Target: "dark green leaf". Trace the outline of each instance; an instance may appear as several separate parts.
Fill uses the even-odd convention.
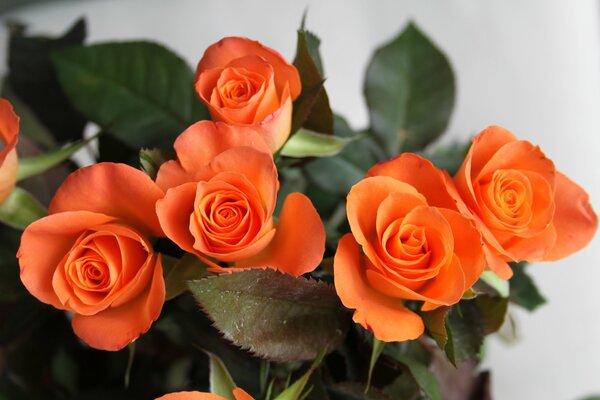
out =
[[[484,321],[481,312],[475,302],[471,301],[462,301],[451,308],[446,319],[446,328],[448,339],[445,350],[449,360],[455,365],[459,361],[477,359],[484,339]]]
[[[359,136],[351,137],[347,138],[330,135],[326,135],[306,129],[300,129],[287,141],[281,150],[280,154],[284,156],[300,158],[307,157],[326,157],[333,156],[341,152],[346,145],[351,142],[359,139]]]
[[[209,358],[210,366],[210,373],[209,378],[210,392],[218,395],[230,400],[235,400],[232,392],[236,387],[236,385],[222,360],[214,354],[207,351],[207,354]]]
[[[493,289],[496,293],[502,297],[509,297],[510,290],[509,283],[507,280],[500,279],[494,272],[490,271],[484,271],[481,275],[479,279],[488,286]]]
[[[195,298],[227,339],[238,345],[248,349],[261,357],[276,361],[285,361],[314,359],[324,347],[335,348],[343,340],[347,326],[347,316],[336,295],[333,287],[322,282],[291,276],[269,269],[251,269],[190,282],[189,286]]]
[[[47,152],[43,154],[36,156],[24,158],[22,157],[18,159],[19,165],[17,179],[19,181],[44,172],[51,168],[68,159],[77,151],[91,142],[91,141],[97,137],[95,136],[88,139],[79,141],[66,145],[62,148]]]
[[[209,118],[206,109],[195,96],[193,81],[193,72],[182,59],[167,49],[155,43],[147,42],[126,42],[101,44],[85,47],[78,47],[56,52],[53,58],[61,85],[70,99],[86,117],[100,125],[104,129],[133,147],[154,146],[170,146],[174,138],[194,122]]]
[[[443,350],[447,344],[448,336],[446,329],[446,319],[448,312],[451,309],[448,307],[440,307],[432,311],[422,313],[422,318],[425,326],[429,335],[435,340],[439,347],[439,348]]]
[[[513,302],[521,306],[529,311],[533,311],[534,310],[546,302],[546,299],[541,295],[532,279],[525,273],[526,263],[516,263],[511,265],[513,272],[513,277],[509,280],[510,288],[510,294],[509,299]]]
[[[328,134],[333,134],[333,114],[330,107],[327,94],[323,85],[324,79],[322,73],[322,69],[321,60],[318,51],[319,40],[315,35],[301,28],[298,32],[298,39],[295,59],[294,64],[299,71],[302,85],[302,92],[294,103],[294,112],[292,122],[292,133],[296,132],[299,128],[304,127],[311,130]]]
[[[454,76],[450,65],[445,55],[411,22],[401,34],[392,41],[377,50],[368,68],[365,84],[365,93],[370,115],[371,127],[384,145],[389,156],[393,156],[402,151],[414,151],[422,149],[437,138],[446,129],[454,105],[455,93]]]
[[[437,146],[437,144],[434,149],[429,150],[425,153],[425,157],[431,161],[437,168],[448,171],[451,176],[455,175],[458,171],[464,160],[471,143],[469,142],[462,143],[458,142],[454,142],[447,145],[446,144]]]
[[[338,157],[324,158],[317,159],[306,165],[305,170],[309,179],[321,189],[331,193],[335,193],[345,196],[353,185],[362,179],[365,174],[364,170],[341,157],[337,156]]]
[[[372,388],[365,394],[363,385],[356,382],[341,382],[329,387],[328,390],[332,400],[393,400],[392,398],[376,388]]]
[[[165,300],[169,300],[174,298],[188,289],[187,282],[191,280],[197,280],[205,277],[210,274],[207,270],[207,265],[202,262],[199,258],[191,254],[185,253],[182,258],[178,260],[163,254],[162,258],[166,292]]]
[[[394,351],[390,353],[393,358],[407,367],[415,380],[428,397],[430,400],[441,400],[442,397],[437,379],[429,369],[427,365],[409,356],[398,351]]]
[[[47,212],[44,206],[28,192],[16,186],[13,190],[0,206],[0,222],[15,228],[23,230],[31,223],[47,215]]]
[[[155,181],[159,168],[165,162],[173,159],[176,157],[174,152],[170,150],[154,148],[150,149],[145,148],[140,150],[140,165],[143,171],[148,175]]]
[[[9,42],[8,66],[9,70],[8,80],[16,95],[25,103],[60,142],[80,139],[86,120],[73,108],[64,94],[58,82],[56,74],[50,59],[52,52],[69,47],[82,44],[86,35],[86,25],[84,19],[79,19],[65,34],[57,38],[53,38],[37,36],[26,36],[24,26],[13,26]]]
[[[484,334],[487,335],[497,331],[503,325],[508,307],[508,298],[485,296],[479,296],[473,300],[476,304],[480,311],[483,319],[483,324]]]
[[[3,305],[0,309],[0,346],[4,346],[23,335],[27,330],[36,325],[41,324],[49,314],[50,307],[29,296],[15,304],[9,305]]]

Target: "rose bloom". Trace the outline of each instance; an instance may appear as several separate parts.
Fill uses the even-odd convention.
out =
[[[150,178],[141,171],[123,164],[102,163],[80,169],[69,176],[57,191],[49,207],[49,215],[30,224],[23,233],[18,254],[22,281],[29,292],[43,302],[73,313],[72,326],[75,334],[93,348],[105,350],[119,350],[145,332],[158,317],[165,299],[165,289],[160,258],[155,253],[149,238],[163,235],[154,210],[156,201],[164,194]]]
[[[190,392],[178,392],[164,395],[155,400],[228,400],[221,396],[215,394],[203,392],[192,391]],[[233,389],[233,394],[236,400],[255,400],[250,395],[240,388]]]
[[[301,93],[301,84],[299,74],[295,67],[287,62],[278,52],[250,39],[237,37],[227,37],[212,45],[206,50],[197,67],[195,82],[196,90],[202,101],[207,105],[213,119],[237,125],[252,126],[257,130],[270,147],[271,151],[275,151],[282,146],[290,134],[292,114],[292,103]]]
[[[174,145],[178,159],[164,163],[158,171],[157,183],[166,193],[165,197],[157,203],[156,209],[160,223],[166,235],[184,250],[196,255],[214,267],[215,272],[224,272],[215,262],[234,263],[236,267],[272,267],[294,275],[300,275],[313,270],[321,262],[325,244],[325,231],[319,216],[309,199],[301,193],[291,193],[285,200],[277,224],[273,217],[279,185],[276,168],[269,149],[261,138],[251,128],[228,125],[220,122],[202,121],[191,126],[178,137]]]
[[[592,238],[598,226],[597,217],[591,207],[587,193],[579,186],[557,170],[554,165],[539,148],[527,141],[519,140],[506,129],[492,125],[476,136],[460,169],[454,178],[456,186],[468,209],[474,216],[483,235],[487,262],[490,268],[502,278],[509,279],[513,272],[506,262],[515,261],[549,261],[561,259],[584,247]]]
[[[351,232],[341,239],[334,260],[334,276],[337,293],[346,307],[356,309],[353,320],[372,331],[377,339],[388,342],[415,339],[423,333],[424,327],[420,317],[404,305],[404,300],[415,300],[424,302],[420,310],[425,311],[457,303],[479,277],[484,267],[484,258],[481,236],[471,221],[456,210],[456,200],[451,194],[454,190],[451,178],[436,168],[428,161],[414,154],[407,153],[375,166],[367,172],[367,177],[352,187],[347,198],[347,214]]]
[[[15,186],[18,168],[18,162],[15,148],[18,140],[19,124],[19,118],[14,112],[12,106],[7,100],[0,98],[0,137],[2,144],[0,155],[0,204],[5,200]]]

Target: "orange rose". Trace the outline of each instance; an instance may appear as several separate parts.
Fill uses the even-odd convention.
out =
[[[203,392],[191,391],[193,392],[179,392],[168,394],[156,399],[157,400],[228,400],[221,396],[215,394]],[[255,400],[250,395],[240,388],[233,389],[233,394],[236,400]]]
[[[282,146],[290,134],[292,113],[292,103],[299,95],[301,91],[300,77],[295,67],[287,62],[279,53],[255,41],[238,37],[227,37],[209,47],[205,52],[197,67],[195,82],[196,91],[201,99],[208,107],[213,119],[237,125],[252,126],[258,131],[273,152]]]
[[[38,299],[57,308],[74,312],[72,323],[75,334],[92,347],[104,350],[119,350],[148,330],[152,322],[158,318],[165,298],[165,289],[160,258],[155,255],[148,236],[163,236],[154,210],[156,201],[164,194],[143,172],[123,164],[102,163],[80,169],[69,176],[58,190],[49,207],[50,215],[29,225],[23,233],[18,254],[23,285]]]
[[[0,137],[3,147],[0,153],[0,204],[5,200],[15,186],[18,168],[18,162],[15,148],[18,140],[19,124],[19,118],[14,112],[12,106],[7,100],[0,98]]]
[[[497,126],[485,128],[475,139],[461,167],[454,179],[459,192],[469,209],[474,215],[483,235],[488,266],[502,278],[507,279],[513,274],[507,263],[511,261],[545,261],[561,259],[584,247],[592,238],[598,226],[597,217],[589,203],[589,197],[583,189],[556,170],[554,165],[539,148],[527,141],[519,140],[507,130]]]
[[[367,177],[353,187],[347,196],[347,213],[352,233],[344,236],[340,241],[334,260],[334,276],[337,293],[346,307],[356,309],[353,320],[372,331],[376,338],[387,342],[414,339],[422,334],[424,327],[420,317],[404,306],[403,300],[423,301],[422,311],[428,311],[444,305],[454,305],[481,275],[484,264],[481,236],[471,221],[456,211],[456,201],[451,194],[453,190],[451,178],[437,169],[428,161],[416,155],[407,153],[377,165],[368,172]]]
[[[166,235],[184,250],[196,255],[212,265],[215,271],[225,271],[211,260],[233,263],[238,267],[252,267],[269,266],[294,275],[300,275],[312,270],[320,263],[324,251],[325,237],[324,228],[319,216],[309,199],[301,193],[292,193],[286,198],[277,225],[273,219],[278,188],[277,171],[269,149],[257,134],[249,128],[229,125],[219,122],[201,121],[191,126],[177,138],[174,145],[178,159],[163,164],[158,172],[157,183],[166,193],[165,197],[157,203],[157,212],[160,223]]]

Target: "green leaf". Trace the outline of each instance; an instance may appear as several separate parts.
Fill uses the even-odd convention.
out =
[[[513,302],[521,306],[529,311],[533,311],[546,302],[546,300],[540,292],[531,278],[526,274],[525,269],[528,263],[516,263],[511,265],[513,272],[513,277],[509,280],[510,290],[510,295],[509,299]]]
[[[364,387],[359,382],[341,382],[335,384],[328,388],[328,391],[332,400],[393,400],[392,398],[377,388],[371,388],[368,393],[364,393]]]
[[[432,311],[426,312],[421,314],[425,327],[428,333],[437,343],[440,349],[444,350],[448,339],[448,334],[446,328],[446,317],[451,307],[440,307]]]
[[[479,309],[474,301],[462,301],[452,307],[448,313],[446,320],[446,328],[448,339],[445,349],[447,357],[455,366],[458,361],[477,359],[484,339],[484,325],[483,318]]]
[[[495,290],[500,296],[505,298],[509,296],[510,291],[509,282],[506,280],[500,279],[494,272],[490,271],[485,271],[481,274],[480,278],[483,282]]]
[[[19,181],[40,174],[68,159],[76,152],[88,144],[98,136],[94,136],[85,140],[81,140],[74,143],[68,144],[62,148],[36,156],[24,158],[19,158],[19,165],[17,179]]]
[[[205,277],[210,274],[207,270],[207,265],[202,262],[199,258],[192,254],[186,253],[179,259],[175,259],[164,254],[162,256],[163,270],[166,292],[165,301],[171,300],[188,289],[187,282],[191,280],[197,280]]]
[[[230,400],[235,400],[232,392],[236,387],[236,385],[222,360],[214,354],[207,351],[206,352],[209,358],[210,366],[209,380],[210,392],[218,395]]]
[[[182,59],[167,49],[155,43],[147,42],[124,42],[99,44],[86,47],[77,47],[56,52],[53,58],[61,85],[73,104],[88,118],[132,147],[155,146],[170,146],[174,138],[196,121],[209,118],[206,109],[195,96],[193,81],[193,72]]]
[[[259,356],[274,361],[313,360],[324,347],[335,348],[343,340],[347,326],[347,316],[332,286],[325,283],[285,274],[269,269],[251,269],[189,282],[189,286],[195,298],[224,336],[235,344],[249,350]]]
[[[284,156],[300,158],[307,157],[324,157],[333,156],[341,152],[347,144],[360,138],[358,136],[346,138],[323,134],[306,129],[301,129],[285,143],[280,154]]]
[[[377,339],[374,335],[372,341],[372,351],[369,366],[367,382],[365,388],[365,393],[368,393],[369,389],[370,389],[372,377],[372,373],[376,363],[384,349],[386,343]]]
[[[508,299],[499,297],[487,296],[479,296],[473,300],[481,313],[483,320],[483,326],[484,334],[487,335],[498,331],[504,322],[508,306]]]
[[[298,32],[298,39],[295,59],[294,64],[299,72],[303,89],[300,95],[294,103],[294,111],[292,121],[292,134],[302,127],[312,130],[332,135],[334,126],[333,117],[327,94],[323,85],[324,81],[321,60],[318,50],[320,41],[315,35],[305,30],[303,21],[301,29]]]
[[[393,156],[402,151],[414,151],[422,149],[437,138],[447,127],[455,100],[455,84],[453,72],[446,56],[411,22],[397,38],[377,50],[368,68],[365,83],[365,93],[370,115],[371,128],[383,144],[389,156]]]
[[[327,352],[327,348],[323,348],[317,356],[311,365],[309,369],[305,374],[276,397],[274,400],[301,400],[304,396],[302,392],[308,382],[311,375],[314,371],[320,364],[325,356]]]
[[[86,34],[86,25],[85,20],[81,18],[76,21],[62,36],[54,38],[36,35],[27,36],[25,26],[12,25],[8,47],[8,82],[16,94],[34,113],[39,120],[54,136],[58,142],[77,140],[81,138],[86,121],[73,107],[61,89],[57,79],[56,73],[51,62],[51,55],[54,51],[83,44]]]
[[[136,346],[135,342],[132,342],[127,345],[128,356],[124,377],[124,386],[125,388],[129,388],[131,374],[134,360],[135,360],[135,354]]]
[[[1,222],[14,228],[23,230],[31,223],[47,215],[47,211],[43,205],[34,197],[28,192],[16,186],[13,190],[0,206],[0,222]]]
[[[145,148],[140,150],[140,165],[143,171],[154,180],[155,180],[159,169],[162,164],[170,160],[175,159],[176,155],[172,150],[161,149],[157,148],[147,149]]]
[[[468,141],[466,142],[455,142],[448,144],[436,145],[433,149],[426,151],[424,155],[428,159],[439,169],[448,171],[451,176],[454,176],[458,171],[464,160],[471,143]]]
[[[432,400],[441,400],[442,398],[439,384],[434,374],[429,369],[427,365],[409,356],[398,351],[392,351],[390,354],[393,358],[406,366],[415,380],[428,397]]]
[[[309,179],[320,188],[328,192],[345,196],[353,185],[360,181],[365,176],[365,171],[348,161],[340,157],[332,157],[330,158],[320,158],[313,161],[305,166],[305,170]]]

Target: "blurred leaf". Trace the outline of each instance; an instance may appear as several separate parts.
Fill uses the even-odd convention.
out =
[[[72,102],[88,118],[132,147],[165,146],[172,146],[173,139],[196,121],[209,118],[207,110],[196,98],[193,82],[193,72],[183,60],[169,50],[155,43],[147,42],[125,42],[100,44],[84,47],[78,47],[55,52],[53,58],[61,85]]]
[[[134,166],[135,165],[139,165],[139,148],[132,147],[116,137],[110,134],[106,134],[99,137],[98,144],[98,151],[99,153],[98,162],[108,162],[123,163]]]
[[[425,327],[430,335],[436,342],[441,350],[445,349],[448,338],[446,327],[446,317],[451,307],[440,307],[432,311],[426,312],[421,314]]]
[[[37,117],[28,105],[23,102],[16,94],[12,88],[10,83],[6,77],[2,83],[2,94],[1,96],[8,100],[12,105],[16,114],[19,116],[20,137],[25,136],[29,137],[38,144],[48,148],[55,146],[56,142],[53,136]]]
[[[498,331],[504,322],[508,306],[508,298],[485,296],[478,296],[474,301],[479,309],[483,319],[483,324],[484,334],[487,335]]]
[[[74,396],[77,394],[78,378],[78,367],[76,362],[71,355],[63,348],[57,351],[52,361],[51,369],[54,380],[65,389],[70,396]]]
[[[222,360],[214,354],[207,351],[205,351],[209,358],[210,366],[210,373],[209,378],[210,392],[218,395],[230,400],[235,400],[232,392],[236,387],[236,385]]]
[[[316,358],[311,365],[309,369],[305,374],[276,397],[275,400],[300,400],[304,397],[303,392],[305,387],[308,382],[311,375],[314,371],[320,364],[325,356],[327,352],[327,348],[323,348],[319,353]]]
[[[446,56],[411,22],[395,39],[377,50],[368,68],[365,83],[365,93],[370,115],[371,128],[383,144],[389,156],[393,156],[402,151],[412,151],[421,150],[438,137],[446,129],[454,105],[455,95],[455,85],[453,72]]]
[[[427,365],[409,356],[398,351],[396,347],[389,353],[393,358],[407,367],[419,386],[431,400],[441,400],[442,398],[440,388],[436,378],[430,370],[429,370]]]
[[[155,180],[159,169],[162,164],[170,160],[175,159],[175,153],[171,150],[155,148],[150,149],[146,148],[140,149],[140,164],[143,171],[154,180]]]
[[[533,311],[546,302],[546,300],[538,290],[532,279],[526,274],[525,269],[528,263],[513,263],[511,266],[513,270],[513,277],[509,280],[510,290],[510,294],[509,299],[513,302],[521,306],[529,311]]]
[[[71,105],[59,85],[55,71],[50,59],[51,55],[54,51],[82,44],[86,35],[86,24],[84,19],[80,19],[60,37],[54,38],[35,36],[25,36],[25,26],[13,26],[9,40],[8,61],[9,74],[8,79],[11,87],[19,98],[32,110],[39,119],[51,132],[59,142],[77,140],[81,138],[86,121]]]
[[[234,343],[264,358],[275,361],[309,360],[315,358],[320,350],[327,346],[332,349],[342,342],[347,326],[347,316],[332,286],[316,281],[284,274],[270,269],[251,269],[189,282],[189,286],[195,298],[226,338]]]
[[[331,135],[326,135],[306,129],[299,129],[285,144],[281,150],[280,154],[284,156],[300,158],[305,157],[324,157],[333,156],[339,153],[349,143],[360,138],[358,136],[347,138],[339,137]]]
[[[20,280],[20,270],[16,254],[19,247],[21,232],[7,227],[0,228],[0,303],[6,303],[13,302],[29,295]]]
[[[125,388],[129,388],[132,369],[134,360],[135,360],[136,350],[136,343],[134,342],[130,342],[127,346],[128,357],[124,375],[124,380],[123,380]]]
[[[479,279],[492,288],[503,298],[509,297],[510,290],[509,283],[507,280],[500,279],[494,272],[490,271],[484,271],[481,275]]]
[[[464,160],[471,143],[467,142],[462,143],[458,142],[453,142],[453,143],[441,145],[437,145],[432,149],[425,152],[424,156],[432,162],[439,169],[448,171],[451,176],[455,175],[458,171]]]
[[[207,265],[202,262],[199,258],[186,252],[181,259],[175,259],[164,254],[162,255],[163,267],[163,273],[165,281],[166,293],[165,301],[171,300],[182,293],[188,290],[188,281],[193,280],[197,280],[205,277],[210,274],[207,270]]]
[[[14,340],[21,338],[27,330],[36,325],[42,324],[46,318],[50,315],[51,308],[31,296],[24,298],[16,304],[12,304],[7,307],[3,305],[0,311],[0,346],[4,346],[10,343]]]
[[[0,222],[15,228],[23,230],[31,223],[47,215],[47,211],[43,205],[28,192],[16,186],[13,190],[0,206]]]
[[[302,86],[302,91],[300,95],[294,103],[294,111],[292,121],[292,134],[302,127],[315,131],[327,134],[333,134],[333,114],[330,107],[327,94],[323,85],[324,81],[322,70],[321,59],[319,55],[318,48],[320,41],[315,35],[305,30],[304,30],[304,21],[301,28],[298,32],[298,39],[295,59],[294,64],[298,70],[300,75]]]
[[[345,196],[349,192],[350,188],[364,177],[365,171],[341,157],[333,157],[329,158],[320,158],[313,161],[305,166],[305,170],[310,180],[320,188],[329,192]]]
[[[446,330],[448,338],[445,348],[446,354],[451,363],[456,365],[458,361],[477,359],[484,339],[484,322],[481,312],[473,300],[462,301],[452,307],[447,315],[446,322]]]
[[[17,179],[19,181],[44,172],[51,168],[68,159],[76,152],[88,144],[98,136],[94,136],[85,140],[81,140],[64,146],[62,148],[46,152],[40,155],[26,158],[21,157],[18,161],[19,165]]]
[[[369,366],[367,381],[365,389],[365,393],[368,393],[371,385],[372,375],[375,365],[381,354],[384,349],[386,343],[380,340],[373,336],[372,341],[372,351]]]

